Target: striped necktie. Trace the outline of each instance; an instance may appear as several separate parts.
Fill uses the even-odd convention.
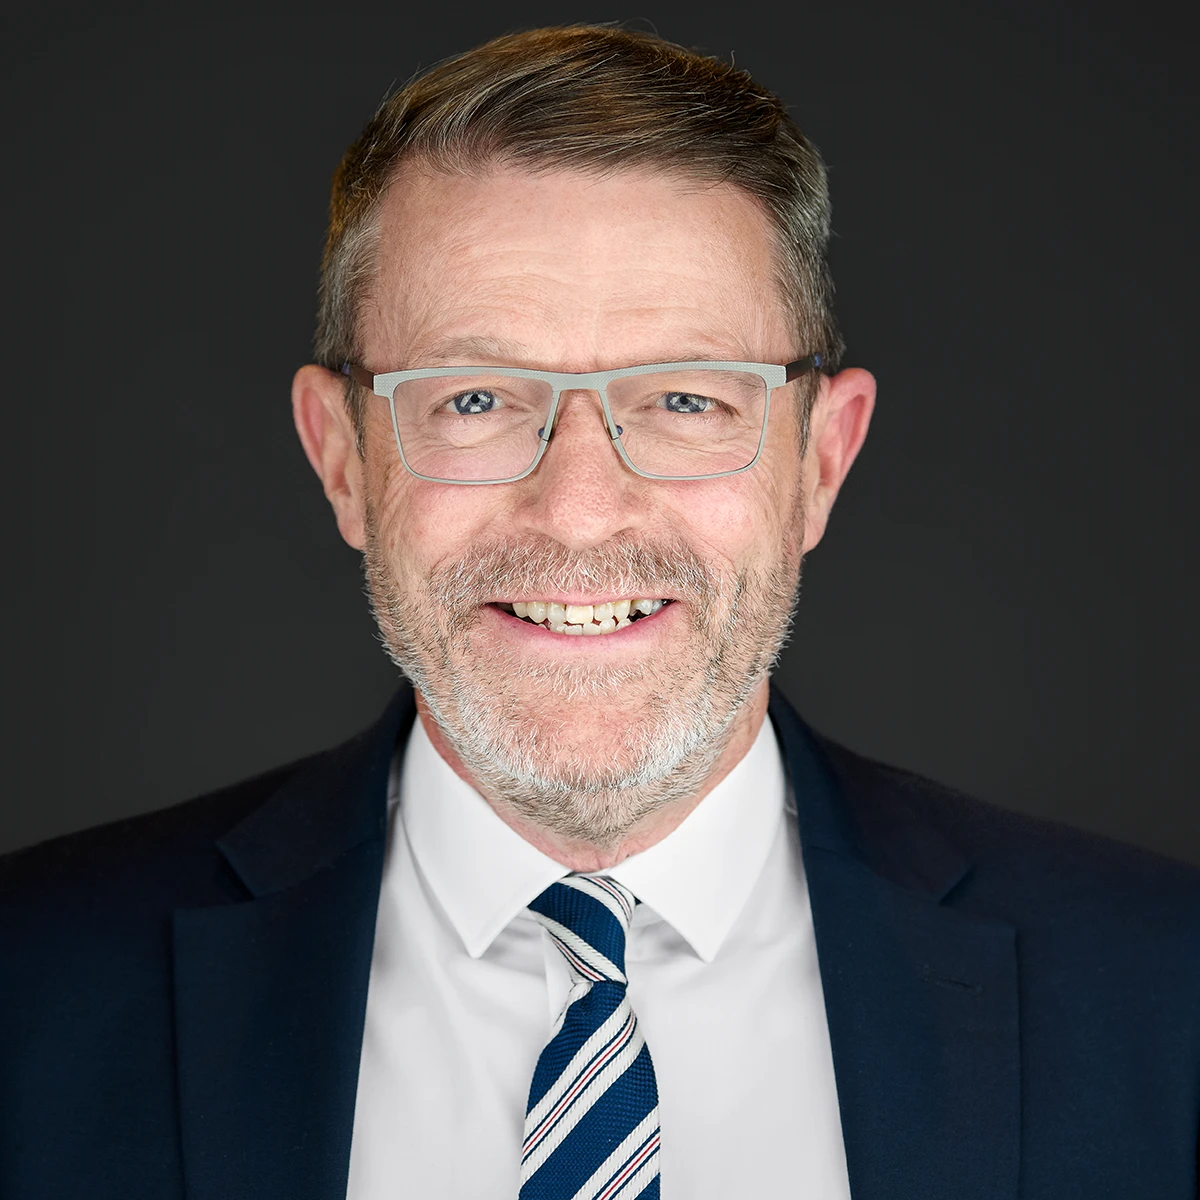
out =
[[[528,906],[537,920],[545,927],[567,962],[575,988],[560,1028],[540,1054],[529,1094],[521,1168],[520,1200],[659,1200],[659,1135],[657,1087],[651,1058],[628,1000],[624,967],[626,937],[636,899],[625,887],[604,876],[571,875],[551,885]]]

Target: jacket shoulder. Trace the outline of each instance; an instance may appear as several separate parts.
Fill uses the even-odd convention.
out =
[[[11,907],[26,927],[36,913],[97,904],[144,903],[156,893],[172,905],[245,898],[245,892],[216,848],[216,841],[297,773],[309,767],[323,756],[318,753],[172,806],[78,831],[0,856],[0,911]]]
[[[382,762],[390,762],[397,735],[413,712],[411,689],[401,688],[372,727],[337,745],[175,806],[74,833],[0,857],[0,940],[16,929],[35,939],[40,926],[72,931],[77,940],[91,927],[114,930],[143,928],[177,909],[243,901],[251,895],[236,849],[257,838],[259,855],[295,845],[305,861],[317,862],[328,834],[336,841],[339,829],[350,837],[373,813],[353,815],[347,810],[347,789],[373,787]],[[281,810],[272,809],[285,794],[290,798]]]
[[[1200,945],[1200,867],[1092,832],[990,803],[920,774],[868,758],[815,733],[813,737],[837,781],[855,831],[865,844],[884,845],[909,828],[933,828],[973,865],[959,886],[964,899],[992,905],[1009,895],[1015,903],[1039,907],[1047,914],[1089,914],[1128,926],[1144,925],[1148,918],[1160,931],[1172,927]]]

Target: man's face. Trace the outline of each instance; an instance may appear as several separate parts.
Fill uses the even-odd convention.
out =
[[[773,393],[764,452],[756,467],[735,476],[699,481],[648,481],[625,468],[609,439],[595,393],[564,393],[553,437],[536,471],[517,483],[467,487],[425,482],[406,473],[398,457],[385,400],[368,399],[364,458],[334,501],[344,537],[366,551],[369,591],[389,651],[410,675],[445,738],[480,789],[547,830],[609,845],[650,812],[700,786],[751,701],[761,698],[768,668],[786,633],[804,550],[819,538],[827,508],[806,483],[799,424],[802,380]],[[364,363],[375,372],[420,366],[497,365],[575,372],[693,359],[784,363],[819,348],[799,345],[776,285],[770,226],[754,201],[730,185],[702,187],[656,172],[621,172],[604,179],[567,171],[539,174],[499,167],[471,174],[406,172],[386,195],[381,216],[378,276],[364,320]],[[664,601],[658,610],[604,636],[574,636],[523,620],[508,609],[516,602],[591,606],[640,600]]]

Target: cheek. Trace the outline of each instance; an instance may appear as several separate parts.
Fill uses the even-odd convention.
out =
[[[399,467],[389,471],[374,495],[379,498],[373,505],[378,533],[392,560],[424,576],[446,562],[461,559],[480,538],[486,525],[495,520],[496,501],[482,494],[486,489],[431,484],[415,479]]]
[[[689,529],[732,565],[741,565],[777,556],[782,545],[789,557],[798,557],[802,536],[802,467],[798,427],[790,410],[772,411],[767,440],[761,457],[753,468],[736,476],[690,485],[697,489],[681,507]]]
[[[366,449],[366,487],[368,508],[379,541],[394,570],[400,574],[410,570],[422,575],[443,559],[453,555],[464,539],[469,541],[472,516],[477,507],[470,497],[456,494],[473,490],[425,483],[410,476],[400,461],[384,401],[371,413],[367,426]]]
[[[780,545],[798,541],[798,531],[794,530],[796,505],[795,490],[779,486],[780,481],[763,469],[767,465],[764,459],[748,472],[722,480],[700,481],[687,485],[689,491],[676,497],[671,506],[678,526],[687,540],[707,558],[720,563],[727,570],[735,572],[778,556]]]

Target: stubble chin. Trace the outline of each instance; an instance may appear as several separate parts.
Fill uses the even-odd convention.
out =
[[[476,651],[465,604],[459,615],[401,590],[375,529],[369,527],[365,559],[367,589],[386,651],[417,688],[438,728],[480,791],[494,805],[505,805],[539,829],[606,849],[615,846],[637,823],[675,801],[697,793],[726,746],[739,712],[765,678],[786,637],[798,583],[799,563],[792,567],[780,559],[767,572],[711,586],[706,608],[697,607],[683,653],[677,645],[630,665],[537,666],[519,672]]]

